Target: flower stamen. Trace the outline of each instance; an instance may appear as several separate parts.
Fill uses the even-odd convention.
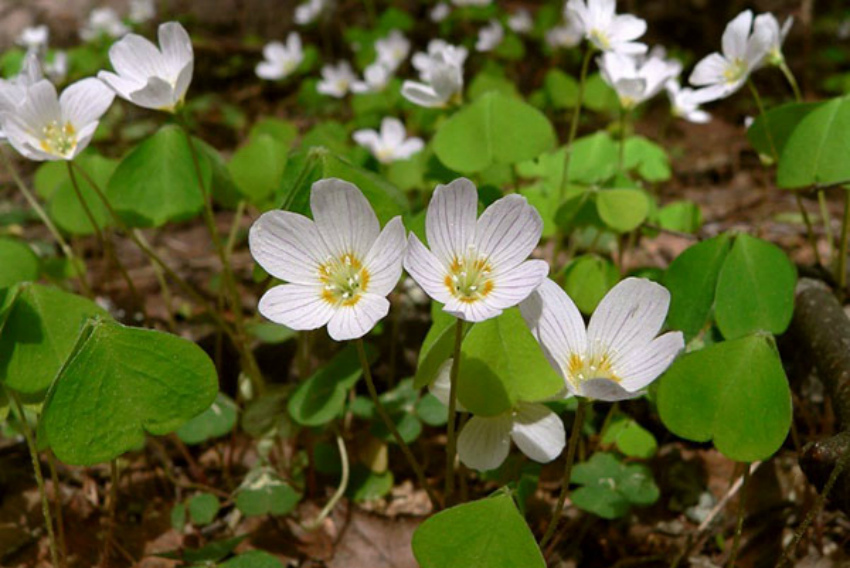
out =
[[[50,154],[62,157],[67,157],[72,155],[77,145],[77,139],[75,127],[70,122],[66,122],[62,126],[58,121],[53,120],[43,127],[40,145],[41,149]]]
[[[446,276],[444,282],[453,297],[464,303],[473,303],[483,299],[493,290],[492,269],[488,258],[478,253],[477,248],[473,245],[469,245],[466,255],[462,257],[455,256],[449,268],[449,272]]]
[[[324,263],[319,266],[319,279],[323,283],[322,298],[328,303],[337,307],[344,306],[348,307],[356,305],[364,293],[367,291],[370,279],[370,274],[357,257],[350,253],[346,253],[338,258],[328,257]]]

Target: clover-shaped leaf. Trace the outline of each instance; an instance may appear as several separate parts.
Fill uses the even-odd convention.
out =
[[[202,349],[188,340],[162,332],[126,327],[114,322],[94,319],[83,331],[76,347],[61,369],[48,393],[43,416],[44,431],[55,454],[65,463],[76,465],[90,465],[110,460],[143,444],[146,432],[157,436],[171,432],[209,407],[218,393],[217,375],[213,363]]]
[[[2,269],[0,273],[0,289],[22,282],[33,281],[38,278],[40,271],[40,263],[38,257],[26,243],[12,238],[0,238],[0,265]]]
[[[232,558],[222,563],[218,564],[219,568],[284,568],[284,564],[280,560],[268,553],[260,550],[250,550]]]
[[[177,430],[177,434],[185,444],[199,444],[206,441],[223,436],[231,431],[237,420],[238,408],[235,402],[225,394],[219,393],[216,399],[207,410],[187,422]]]
[[[575,466],[572,473],[571,481],[582,486],[571,493],[571,500],[579,508],[607,519],[614,519],[625,515],[633,505],[640,506],[649,505],[657,501],[660,493],[649,468],[642,464],[623,464],[612,454],[598,451],[588,461]]]
[[[269,514],[276,515],[285,515],[293,510],[303,495],[285,481],[270,468],[260,468],[249,472],[235,496],[236,507],[246,516],[253,516]]]

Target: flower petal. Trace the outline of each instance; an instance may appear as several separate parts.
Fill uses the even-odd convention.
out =
[[[730,63],[720,54],[715,52],[705,57],[697,63],[693,71],[690,76],[689,80],[692,85],[699,86],[712,85],[725,82],[724,73]]]
[[[365,258],[364,265],[369,272],[368,292],[382,296],[386,296],[395,288],[402,274],[402,266],[407,244],[405,229],[400,216],[396,216],[388,223],[375,241]]]
[[[723,54],[727,59],[732,60],[745,57],[747,48],[747,41],[751,31],[753,20],[753,13],[749,10],[745,10],[733,19],[725,28],[722,38],[722,50]]]
[[[158,38],[165,68],[164,71],[169,74],[162,78],[168,78],[177,77],[186,66],[194,60],[193,49],[190,36],[180,23],[172,21],[161,24],[158,29]]]
[[[520,403],[514,417],[511,435],[514,441],[521,451],[531,459],[540,463],[547,463],[557,458],[561,453],[566,444],[565,426],[558,415],[542,404]]]
[[[173,88],[171,84],[165,80],[156,76],[151,76],[143,88],[130,93],[130,101],[141,107],[156,110],[174,111],[173,107],[175,103],[173,95]]]
[[[510,445],[512,422],[510,415],[505,414],[494,417],[484,417],[474,416],[469,420],[460,433],[457,442],[458,455],[461,462],[468,467],[480,471],[487,471],[495,469],[501,465],[508,456]]]
[[[446,185],[438,185],[433,194],[426,215],[426,233],[429,246],[438,259],[446,266],[450,265],[457,256],[465,255],[469,245],[473,243],[475,232],[477,214],[478,192],[473,183],[465,178],[459,178]]]
[[[100,80],[93,78],[88,78],[76,82],[67,87],[62,93],[59,99],[63,119],[69,121],[78,130],[91,123],[99,121],[103,114],[108,110],[114,99],[115,93]]]
[[[486,297],[485,301],[495,307],[501,309],[506,309],[517,305],[528,297],[547,277],[549,270],[548,262],[541,260],[528,260],[507,271],[495,274],[493,278],[494,286],[492,292]]]
[[[441,303],[447,303],[452,297],[445,281],[447,274],[446,269],[432,252],[425,247],[414,233],[410,233],[408,244],[404,260],[404,268],[424,291],[433,299]]]
[[[130,94],[144,87],[144,84],[128,78],[119,76],[114,73],[106,71],[100,71],[97,77],[122,98],[130,101]]]
[[[613,43],[630,42],[642,36],[646,33],[647,27],[646,21],[632,15],[625,14],[616,16],[611,23],[609,29],[609,36]]]
[[[354,184],[335,178],[319,180],[313,184],[311,192],[311,210],[320,235],[333,255],[355,254],[362,263],[380,232],[380,224],[371,205],[360,190]]]
[[[442,97],[428,84],[407,80],[403,83],[401,90],[402,96],[411,102],[420,106],[428,108],[435,108],[444,106],[447,100]]]
[[[333,306],[323,299],[321,293],[321,285],[307,286],[299,284],[284,284],[269,289],[261,298],[258,307],[259,312],[267,319],[295,330],[310,330],[319,328],[328,323],[334,313]]]
[[[453,362],[453,358],[448,358],[441,366],[438,371],[437,376],[432,383],[428,386],[429,392],[439,400],[442,404],[448,408],[450,396],[450,375]],[[456,412],[466,412],[465,408],[459,400],[456,400]]]
[[[472,302],[467,302],[451,297],[444,305],[444,311],[456,317],[469,322],[480,322],[497,316],[501,314],[503,310],[484,300],[480,300]]]
[[[252,226],[249,233],[249,248],[254,259],[270,274],[280,279],[299,284],[312,285],[319,285],[319,268],[330,254],[319,234],[315,223],[304,216],[292,212],[275,210],[264,213]]]
[[[667,369],[676,357],[684,348],[684,339],[681,332],[669,332],[653,340],[650,344],[623,355],[618,362],[618,370],[621,380],[620,385],[625,389],[632,392],[644,389]]]
[[[139,35],[130,33],[126,35],[110,47],[109,56],[111,63],[117,74],[128,79],[134,79],[140,82],[146,82],[148,78],[155,76],[164,76],[165,70],[162,54],[152,42]]]
[[[645,391],[637,391],[633,392],[625,390],[621,385],[614,381],[603,378],[587,380],[580,382],[578,395],[586,398],[608,402],[615,402],[637,398],[643,395]]]
[[[495,271],[505,271],[517,266],[529,256],[539,242],[543,226],[542,220],[536,209],[528,203],[525,197],[515,194],[511,194],[496,201],[484,211],[477,223],[474,242],[480,254],[488,257]]]
[[[356,304],[349,306],[340,306],[333,310],[333,314],[328,324],[328,332],[331,338],[337,341],[342,341],[360,338],[368,333],[378,321],[385,317],[389,311],[390,303],[385,297],[369,293],[361,295]]]

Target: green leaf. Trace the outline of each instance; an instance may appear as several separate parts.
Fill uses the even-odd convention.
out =
[[[621,233],[629,232],[641,225],[646,218],[649,211],[649,201],[647,195],[642,190],[634,189],[603,189],[596,193],[596,204],[599,217],[612,229]]]
[[[5,386],[21,393],[34,394],[46,391],[75,346],[80,331],[88,319],[95,316],[110,318],[109,314],[88,299],[65,292],[55,288],[33,284],[26,284],[20,286],[6,317],[5,325],[0,334],[0,380]]]
[[[249,402],[244,409],[241,419],[241,428],[252,437],[261,438],[274,434],[284,436],[291,425],[287,412],[286,406],[293,389],[288,385],[278,385],[267,388],[263,395]]]
[[[493,497],[456,506],[438,513],[425,521],[414,533],[412,545],[414,556],[422,568],[545,568],[545,562],[531,531],[509,495],[503,492]]]
[[[556,68],[548,70],[544,79],[544,89],[553,108],[560,109],[573,108],[576,104],[578,100],[578,82],[571,76]]]
[[[824,103],[819,102],[814,103],[788,103],[768,110],[765,115],[759,115],[747,131],[747,138],[759,154],[773,159],[782,155],[789,138],[804,117]]]
[[[33,251],[26,243],[10,238],[0,237],[0,274],[0,288],[4,288],[18,283],[37,280],[40,273],[40,260]]]
[[[660,226],[665,229],[680,232],[693,234],[697,232],[702,225],[702,214],[699,207],[696,203],[689,201],[676,201],[665,206],[658,211],[658,221]]]
[[[430,393],[425,393],[416,404],[416,412],[421,421],[431,426],[441,426],[447,423],[448,415],[448,410],[446,406]]]
[[[847,151],[850,146],[850,95],[828,101],[807,113],[794,128],[780,155],[777,176],[777,185],[782,188],[798,188],[821,184],[826,185],[847,182],[850,178],[850,162],[846,159]]]
[[[173,431],[190,419],[209,408],[219,390],[215,367],[205,352],[191,341],[158,331],[126,327],[116,323],[99,320],[90,323],[82,340],[57,376],[48,394],[42,420],[52,449],[63,462],[74,465],[91,465],[111,460],[144,443],[145,432],[155,435],[163,435]]]
[[[476,75],[470,83],[467,93],[467,97],[473,101],[490,92],[497,92],[510,97],[518,97],[520,96],[515,83],[503,75],[493,73],[484,71]]]
[[[320,426],[328,423],[342,412],[349,391],[361,377],[362,370],[357,353],[353,345],[349,345],[332,358],[333,359],[309,378],[298,386],[287,404],[288,411],[293,420],[302,426]],[[378,352],[367,345],[367,351],[370,361],[375,361]]]
[[[239,555],[225,562],[218,564],[218,568],[284,568],[284,564],[277,558],[266,552],[259,550],[250,550]]]
[[[518,99],[496,92],[489,92],[454,115],[441,126],[434,137],[433,146],[436,155],[445,166],[460,173],[474,173],[482,171],[494,164],[512,164],[531,159],[550,149],[555,143],[555,135],[551,124],[540,111]]]
[[[154,555],[159,557],[184,561],[184,562],[204,564],[209,563],[214,563],[231,554],[238,546],[243,541],[250,535],[245,534],[233,538],[222,540],[212,542],[198,549],[187,549],[181,548],[177,550],[167,552],[157,553]]]
[[[715,306],[715,319],[723,336],[728,339],[738,338],[757,331],[767,331],[777,335],[783,333],[790,323],[794,306],[794,292],[796,284],[796,269],[782,250],[770,243],[745,234],[736,236],[734,244],[720,272],[717,284]]]
[[[414,387],[418,389],[430,384],[435,380],[440,369],[444,362],[452,356],[456,337],[456,326],[454,318],[446,318],[435,321],[427,333],[419,352],[419,359],[414,380]],[[463,333],[465,337],[472,326],[464,325]]]
[[[391,471],[387,471],[380,473],[375,473],[363,464],[356,464],[352,469],[349,484],[345,494],[356,502],[364,502],[373,501],[387,495],[392,490],[394,483],[394,477]]]
[[[235,500],[236,506],[245,516],[255,516],[268,514],[277,515],[285,515],[292,511],[303,496],[287,483],[273,470],[269,468],[260,468],[249,472],[238,491]]]
[[[582,255],[571,261],[564,270],[564,289],[582,313],[591,314],[604,296],[619,280],[619,273],[613,263],[601,257],[594,255]]]
[[[251,203],[256,205],[265,202],[279,186],[287,159],[288,147],[269,134],[260,134],[251,138],[248,143],[240,147],[234,154],[228,166],[231,175],[242,195]]]
[[[189,499],[187,507],[192,523],[198,526],[208,525],[214,520],[220,508],[219,500],[215,495],[208,493],[200,493]]]
[[[232,430],[237,421],[238,407],[232,399],[223,393],[219,393],[216,399],[207,410],[182,425],[176,432],[179,438],[188,445],[199,444],[225,435]]]
[[[788,433],[791,417],[791,399],[787,379],[780,359],[771,338],[761,335],[754,335],[716,344],[678,358],[660,380],[657,396],[659,414],[666,427],[677,436],[700,442],[713,440],[717,449],[730,459],[748,462],[766,459],[780,448]]]
[[[672,296],[667,318],[667,323],[671,328],[681,330],[688,339],[697,335],[707,322],[714,302],[718,278],[731,247],[731,240],[728,234],[723,234],[691,246],[674,259],[664,275],[663,283]]]
[[[601,440],[603,444],[614,444],[625,456],[647,459],[652,457],[657,450],[657,443],[652,434],[631,418],[621,416],[613,419]]]
[[[187,523],[187,511],[185,503],[177,503],[172,509],[170,515],[171,525],[174,530],[181,533],[184,530]]]
[[[276,118],[270,117],[259,119],[252,127],[249,134],[249,138],[253,139],[262,136],[270,136],[280,143],[287,147],[291,147],[298,135],[298,130],[296,126],[290,122]]]
[[[465,408],[477,416],[495,416],[513,408],[518,401],[536,402],[551,397],[563,389],[563,380],[550,365],[539,344],[528,329],[518,309],[512,308],[497,317],[475,324],[467,335],[463,343],[458,382],[458,399]]]
[[[659,497],[660,493],[649,468],[642,464],[623,464],[612,454],[598,451],[586,462],[575,465],[571,477],[572,482],[584,486],[571,493],[571,500],[579,508],[607,519],[612,519],[624,516],[632,505],[643,506],[653,504]]]
[[[641,136],[631,136],[626,141],[624,151],[624,165],[627,170],[636,169],[641,178],[649,182],[659,182],[669,180],[671,176],[671,169],[668,155],[663,147]]]
[[[200,213],[204,205],[201,191],[191,151],[184,132],[178,126],[168,125],[133,149],[120,163],[111,178],[107,187],[107,195],[113,206],[124,221],[132,227],[159,227],[170,221],[180,221],[189,219]],[[210,167],[206,160],[200,159],[205,187],[209,188],[212,178]]]
[[[615,114],[620,111],[620,104],[618,95],[603,79],[599,73],[594,73],[587,78],[584,95],[584,106],[594,111]]]
[[[48,206],[48,214],[62,230],[73,235],[90,235],[96,233],[77,195],[67,169],[67,164],[62,164],[66,166],[62,177],[51,196]],[[97,186],[102,192],[105,188],[117,166],[117,161],[91,153],[85,153],[77,158],[76,163]],[[103,228],[109,225],[111,220],[107,209],[87,178],[75,169],[74,177],[84,201],[98,228]]]

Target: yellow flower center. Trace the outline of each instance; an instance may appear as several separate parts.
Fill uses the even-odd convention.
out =
[[[590,40],[597,45],[600,49],[605,50],[609,50],[611,47],[611,43],[608,35],[603,31],[595,28],[590,31]]]
[[[491,277],[492,269],[488,258],[478,253],[474,245],[470,245],[466,255],[462,257],[455,256],[449,268],[449,272],[445,277],[444,282],[453,297],[464,303],[473,303],[486,297],[493,289],[494,285]]]
[[[618,383],[622,380],[615,373],[612,367],[610,357],[607,353],[590,357],[580,355],[575,353],[570,356],[568,363],[568,379],[574,387],[578,388],[581,383],[587,380],[600,379],[607,379]]]
[[[367,292],[370,276],[368,271],[354,254],[347,253],[338,258],[329,257],[324,263],[319,266],[319,278],[323,285],[322,298],[328,303],[337,307],[342,306],[352,306],[358,303],[363,293]]]
[[[744,77],[747,68],[746,63],[742,58],[736,58],[723,72],[723,76],[728,84],[733,84],[738,82]]]
[[[43,127],[40,145],[41,149],[50,154],[65,158],[69,157],[73,152],[77,145],[77,140],[76,131],[73,125],[69,122],[65,122],[64,125],[54,120]]]

